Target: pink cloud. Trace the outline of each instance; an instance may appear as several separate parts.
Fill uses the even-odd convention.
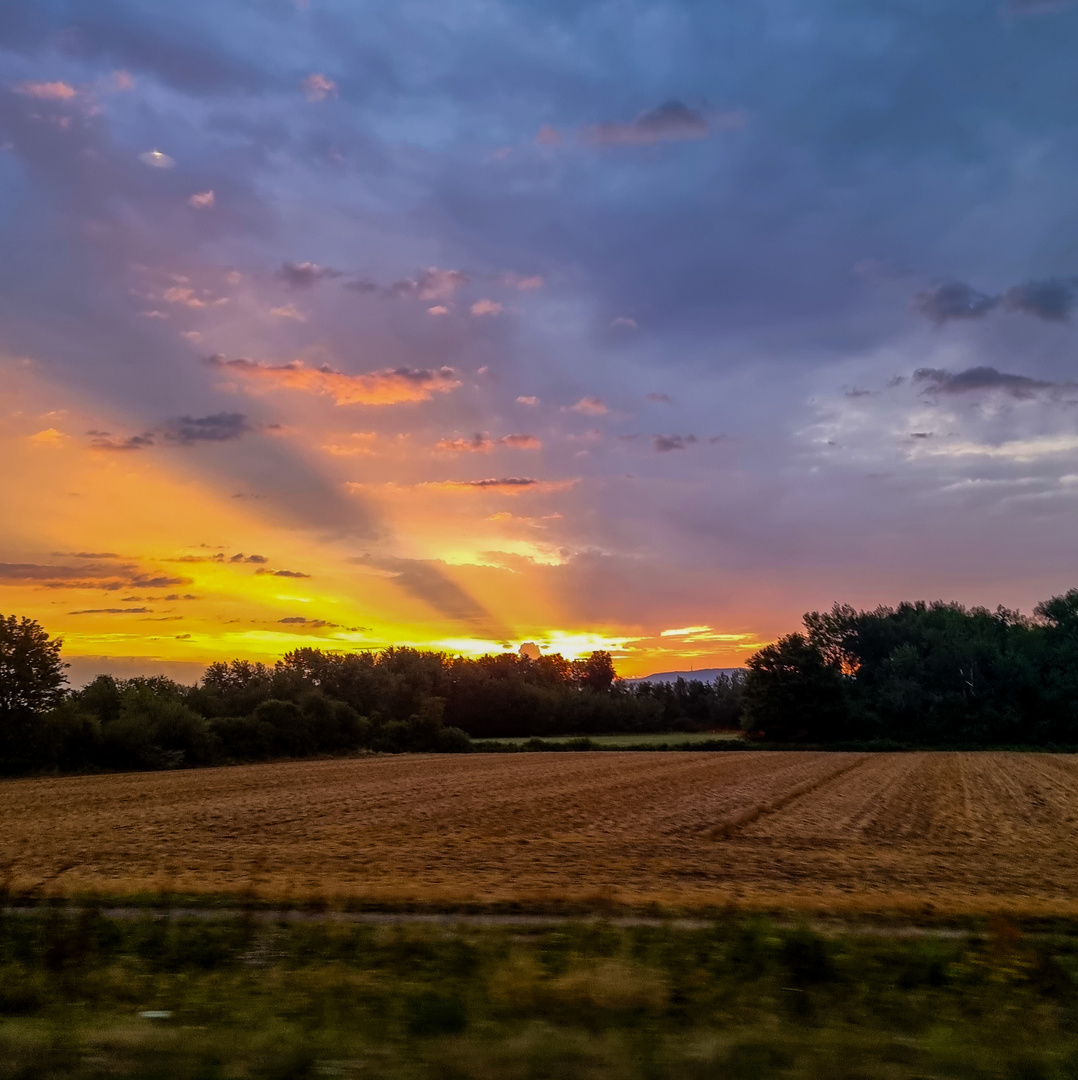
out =
[[[188,197],[187,201],[190,206],[197,209],[206,209],[215,207],[215,195],[213,189],[203,192],[195,193]]]
[[[497,315],[503,310],[502,304],[488,299],[481,299],[471,305],[471,313],[476,316]]]
[[[337,97],[339,92],[336,82],[321,73],[314,73],[304,79],[301,85],[307,102],[321,102],[330,97]]]
[[[242,358],[227,360],[215,354],[207,360],[210,365],[271,389],[285,389],[329,397],[338,405],[388,405],[429,400],[434,393],[447,393],[462,385],[453,368],[427,369],[396,368],[352,375],[335,370],[325,365],[314,369],[297,360],[277,365]]]
[[[571,406],[567,407],[567,411],[575,412],[580,414],[593,416],[604,415],[608,412],[608,408],[602,400],[596,397],[584,397]]]
[[[63,81],[40,82],[26,81],[14,87],[16,93],[25,96],[43,100],[69,100],[77,96],[75,88]]]

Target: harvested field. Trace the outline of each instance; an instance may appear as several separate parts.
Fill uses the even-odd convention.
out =
[[[182,772],[13,781],[0,785],[0,858],[11,890],[72,894],[90,891],[115,896],[164,891],[188,894],[247,895],[296,902],[314,897],[388,904],[665,905],[687,908],[738,904],[810,910],[1078,915],[1078,758],[1066,756],[1002,753],[846,754],[823,752],[605,753],[385,757],[262,765]]]

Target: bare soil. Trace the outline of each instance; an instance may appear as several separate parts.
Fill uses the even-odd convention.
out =
[[[70,895],[94,892],[115,898],[150,892],[402,905],[642,906],[654,903],[687,910],[732,904],[817,912],[937,914],[1005,913],[1078,916],[1078,757],[1006,753],[845,754],[815,752],[605,753],[375,757],[161,773],[22,780],[0,784],[0,863],[8,889]]]

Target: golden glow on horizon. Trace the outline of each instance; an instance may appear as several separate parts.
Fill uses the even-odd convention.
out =
[[[279,521],[258,498],[236,498],[193,452],[160,442],[129,450],[100,448],[130,444],[109,431],[137,431],[137,425],[110,418],[38,378],[31,362],[0,362],[8,409],[0,418],[0,449],[7,464],[0,479],[0,525],[2,529],[0,612],[32,616],[65,641],[65,656],[204,663],[231,658],[271,660],[302,645],[352,651],[401,644],[475,656],[535,642],[543,651],[577,659],[598,648],[613,652],[620,673],[629,676],[681,665],[731,666],[760,644],[753,634],[717,632],[700,623],[669,631],[633,624],[582,625],[572,610],[577,598],[550,576],[571,567],[576,553],[566,531],[568,519],[556,500],[579,481],[451,483],[390,479],[431,459],[431,446],[365,431],[333,432],[299,423],[289,428],[288,438],[346,469],[349,461],[322,447],[384,444],[396,449],[364,469],[366,480],[339,484],[380,515],[383,548]],[[436,567],[447,589],[459,589],[509,631],[503,640],[440,611],[407,586],[410,566]],[[510,494],[515,511],[499,509]]]

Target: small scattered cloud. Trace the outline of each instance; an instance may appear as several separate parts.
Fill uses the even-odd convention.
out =
[[[290,303],[270,308],[270,315],[276,318],[286,319],[305,323],[307,316],[299,310],[294,304]]]
[[[243,358],[228,360],[216,353],[206,361],[212,366],[257,384],[330,397],[338,405],[386,405],[430,400],[432,394],[450,392],[462,385],[454,369],[447,367],[432,369],[397,368],[352,375],[335,370],[326,365],[313,369],[299,360],[276,365]]]
[[[738,112],[717,113],[709,116],[676,100],[671,100],[656,108],[642,112],[630,123],[599,123],[584,129],[581,134],[584,141],[593,145],[608,146],[652,145],[657,143],[705,139],[714,131],[722,129],[729,130],[744,126],[745,116]]]
[[[447,315],[449,311],[448,307],[441,305],[435,305],[428,308],[428,314],[437,317]]]
[[[573,405],[566,407],[566,410],[583,415],[593,416],[604,415],[608,412],[608,408],[602,400],[596,397],[583,397]]]
[[[469,276],[462,271],[454,269],[441,269],[437,267],[428,267],[419,273],[418,277],[399,280],[390,285],[386,291],[390,296],[414,296],[423,301],[446,301],[452,298],[455,292],[469,282]]]
[[[136,79],[126,70],[121,69],[113,72],[111,79],[111,89],[117,92],[121,92],[133,90],[136,85]]]
[[[256,575],[261,576],[270,576],[282,578],[299,579],[307,579],[312,576],[307,573],[289,570],[288,569],[274,570],[266,568],[261,568],[256,571]]]
[[[158,589],[190,584],[189,578],[149,572],[135,565],[125,564],[96,565],[89,562],[78,566],[25,563],[0,563],[0,581],[34,583],[47,588],[72,588],[99,589],[107,591],[138,589]]]
[[[559,130],[548,124],[543,124],[537,133],[534,141],[541,146],[559,146],[563,144],[564,140],[564,136]]]
[[[312,618],[303,616],[292,616],[282,618],[277,620],[279,624],[301,626],[310,629],[335,628],[340,625],[325,620]]]
[[[523,291],[535,290],[544,287],[546,281],[542,275],[521,275],[508,271],[498,276],[499,283],[508,287]]]
[[[50,427],[39,431],[28,437],[29,441],[37,445],[50,446],[57,446],[62,445],[63,441],[66,437],[62,432],[55,428]]]
[[[14,86],[15,93],[40,100],[65,101],[73,99],[77,93],[76,89],[68,83],[61,81],[25,81]]]
[[[209,209],[215,206],[215,192],[211,189],[206,191],[195,193],[189,196],[187,200],[188,205],[196,209]]]
[[[268,562],[268,558],[262,555],[257,554],[247,555],[241,552],[231,556],[228,560],[231,563],[241,563],[264,564]]]
[[[110,608],[82,609],[69,612],[70,615],[107,614],[147,614],[153,611],[146,607],[128,607],[126,608]]]
[[[537,436],[525,433],[515,433],[501,437],[498,441],[498,445],[520,450],[537,450],[542,448],[542,442]]]
[[[661,453],[684,450],[697,442],[697,438],[691,434],[686,436],[674,435],[667,436],[657,435],[653,437],[653,447],[656,452]]]
[[[436,450],[450,454],[469,453],[489,453],[498,447],[502,447],[520,450],[540,450],[543,444],[539,438],[531,434],[519,433],[510,434],[494,439],[489,434],[476,432],[471,438],[442,439],[436,445]]]
[[[154,149],[144,152],[138,155],[139,161],[148,166],[159,169],[170,169],[174,167],[176,163],[174,158],[158,149]]]
[[[693,626],[664,630],[660,632],[660,637],[682,637],[711,632],[712,628],[708,625]]]
[[[650,392],[646,394],[646,399],[651,402],[655,403],[672,404],[669,394],[659,392]]]
[[[991,367],[977,366],[955,374],[942,369],[921,368],[914,372],[914,382],[924,384],[925,392],[937,394],[956,394],[980,391],[1001,391],[1017,398],[1030,398],[1038,391],[1053,389],[1060,385],[1024,376],[1000,372]]]
[[[611,321],[611,329],[621,329],[634,330],[638,329],[638,324],[634,318],[623,316],[618,316]]]
[[[339,97],[339,92],[337,83],[322,73],[313,73],[302,81],[301,86],[307,101],[312,103],[324,101],[331,97]]]
[[[155,441],[153,432],[149,431],[123,438],[114,438],[109,432],[101,431],[91,431],[87,433],[91,438],[90,447],[96,450],[128,452],[133,451],[140,451],[154,445]]]
[[[483,298],[477,301],[471,305],[471,313],[475,316],[489,316],[496,315],[502,312],[503,308],[502,304],[492,300]]]
[[[329,444],[322,446],[323,450],[335,456],[348,456],[369,455],[374,453],[373,444],[377,439],[377,432],[353,432],[348,436],[351,441],[344,443]]]
[[[530,407],[534,407],[540,405],[540,400],[537,396],[523,395],[515,399],[516,403]]]
[[[334,268],[320,265],[309,261],[294,263],[285,261],[275,275],[292,288],[308,288],[325,280],[333,279],[342,276],[342,272]]]
[[[576,484],[578,480],[556,481],[544,481],[527,477],[506,477],[475,480],[429,482],[419,485],[425,488],[477,493],[493,493],[507,495],[517,495],[527,492],[547,492],[564,490]]]
[[[244,413],[232,412],[223,412],[199,418],[188,416],[180,417],[168,422],[163,431],[166,440],[184,445],[190,445],[200,442],[218,442],[235,440],[253,430]]]
[[[980,292],[963,282],[952,281],[916,294],[913,300],[914,308],[938,326],[957,319],[976,319],[984,317],[998,306],[1000,297]]]

